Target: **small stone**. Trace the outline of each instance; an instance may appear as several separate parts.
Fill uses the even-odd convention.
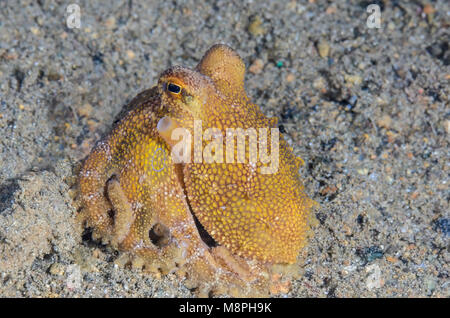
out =
[[[263,60],[259,59],[256,59],[249,68],[249,72],[253,73],[254,74],[258,74],[262,72],[264,65],[264,64]]]
[[[62,76],[55,71],[51,70],[47,76],[48,80],[51,81],[57,81],[62,79]]]
[[[389,129],[391,127],[392,121],[391,117],[388,115],[384,115],[377,121],[377,125],[384,128]]]
[[[318,43],[317,45],[317,49],[319,54],[322,58],[324,58],[328,57],[330,51],[330,47],[328,43],[325,39],[321,39]]]
[[[425,283],[427,291],[427,295],[430,297],[436,288],[436,280],[432,277],[428,277],[425,279]]]
[[[357,266],[353,265],[348,265],[344,267],[343,270],[343,272],[344,270],[347,274],[352,272],[356,270],[357,268]]]
[[[256,17],[253,17],[249,24],[248,29],[249,33],[254,36],[257,36],[265,34],[266,32],[265,28],[262,26],[262,22],[259,16],[254,16]]]
[[[398,259],[394,257],[390,256],[388,256],[387,255],[386,260],[392,263],[397,263],[398,261]]]
[[[344,77],[345,81],[350,84],[353,85],[360,85],[362,82],[362,78],[360,76],[356,75],[345,74]]]
[[[135,54],[132,50],[128,50],[126,51],[127,57],[130,61],[131,60],[135,58]]]
[[[89,131],[93,132],[98,128],[99,124],[99,122],[91,119],[89,119],[88,121],[87,119],[87,123]]]
[[[287,8],[290,10],[295,10],[296,6],[296,1],[292,0],[287,4]]]
[[[390,131],[388,131],[386,132],[387,140],[390,143],[396,142],[395,141],[397,137],[397,136],[394,132]]]
[[[82,117],[90,117],[91,113],[92,115],[93,108],[89,103],[85,103],[83,106],[78,109],[78,114]]]
[[[63,276],[65,272],[65,266],[60,263],[54,263],[50,266],[49,271],[49,273],[53,275],[59,276]]]
[[[333,14],[337,12],[337,9],[335,5],[333,5],[329,6],[326,10],[326,13],[331,15],[332,14]]]
[[[306,7],[304,6],[299,3],[297,6],[296,14],[297,13],[299,15],[300,15],[306,11]]]
[[[367,168],[359,168],[361,169],[357,169],[358,174],[363,175],[367,175],[369,171]]]
[[[366,280],[366,286],[371,292],[371,290],[380,288],[384,285],[384,281],[382,279],[381,275],[381,271],[378,265],[377,264],[373,264],[366,267],[366,273],[370,273],[369,274]]]
[[[315,79],[312,86],[313,86],[314,89],[318,90],[322,90],[325,86],[325,79],[323,77],[319,77]]]
[[[106,23],[104,23],[107,28],[111,30],[111,29],[115,28],[116,24],[116,20],[114,16],[112,16],[108,18],[105,22]]]
[[[324,187],[320,192],[322,196],[331,195],[335,194],[337,192],[338,188],[336,186],[332,185],[327,185],[329,186]]]
[[[192,14],[192,10],[189,8],[185,7],[182,9],[183,15],[187,16],[191,16]]]
[[[357,96],[353,95],[349,100],[349,104],[353,106],[356,105],[357,100]]]
[[[342,227],[342,229],[345,234],[345,235],[349,236],[352,235],[352,230],[348,225],[344,224]]]
[[[450,120],[446,120],[444,126],[445,124],[445,129],[447,134],[450,134]]]
[[[378,106],[385,106],[387,105],[387,101],[381,97],[377,96],[379,97],[376,97],[376,102]]]
[[[434,7],[430,4],[426,4],[423,9],[423,12],[428,15],[431,14],[433,14],[435,11]]]
[[[7,60],[14,60],[18,58],[19,57],[17,53],[15,52],[11,52],[13,53],[5,53],[3,56],[4,59]]]
[[[286,76],[286,81],[289,83],[293,82],[295,79],[295,75],[291,73]]]
[[[81,288],[82,280],[82,278],[80,266],[79,266],[75,264],[73,265],[69,265],[67,269],[67,273],[68,275],[66,281],[66,285],[69,290],[76,290]]]
[[[40,31],[39,32],[39,28],[35,27],[31,27],[30,30],[34,35],[39,35]]]

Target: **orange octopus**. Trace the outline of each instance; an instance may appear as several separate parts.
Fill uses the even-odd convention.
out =
[[[132,263],[156,274],[174,273],[183,278],[185,286],[196,290],[199,296],[226,294],[233,296],[264,296],[288,291],[291,278],[299,271],[296,261],[300,250],[305,244],[314,202],[305,195],[298,173],[302,160],[293,156],[292,151],[275,128],[277,119],[268,119],[248,97],[244,89],[245,65],[236,52],[224,45],[216,45],[209,49],[194,70],[178,66],[170,68],[160,75],[158,85],[139,94],[125,109],[109,135],[98,143],[83,163],[79,176],[80,199],[83,208],[80,215],[85,225],[93,229],[93,235],[129,255]],[[224,141],[223,136],[228,140],[230,128],[246,130],[254,128],[259,138],[264,131],[269,133],[256,148],[261,153],[263,146],[268,146],[272,155],[278,148],[276,165],[252,161],[251,134],[248,148],[237,142],[227,149],[227,162],[222,161]],[[174,134],[177,128],[183,128],[189,136],[194,136],[194,143],[186,143],[180,148]],[[276,141],[269,146],[267,140]],[[182,156],[186,161],[178,162]]]

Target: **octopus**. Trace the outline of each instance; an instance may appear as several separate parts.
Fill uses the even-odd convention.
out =
[[[169,68],[160,75],[157,85],[137,95],[122,111],[109,134],[97,143],[82,164],[78,177],[80,212],[79,217],[84,227],[91,229],[93,237],[122,252],[130,264],[156,276],[175,274],[183,284],[201,296],[225,295],[236,296],[267,296],[288,292],[291,279],[299,274],[299,253],[307,241],[314,201],[307,197],[299,175],[299,168],[303,161],[293,155],[293,151],[278,131],[276,118],[267,118],[257,105],[252,103],[244,88],[245,64],[238,54],[228,46],[219,44],[210,47],[194,70],[179,66]],[[237,132],[246,132],[239,143]],[[187,142],[183,137],[193,137],[194,142]],[[235,137],[237,143],[229,143]],[[259,152],[260,160],[254,158]]]

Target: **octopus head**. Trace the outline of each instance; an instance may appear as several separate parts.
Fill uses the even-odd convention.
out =
[[[210,78],[196,71],[183,67],[175,66],[162,73],[158,82],[158,88],[161,98],[161,106],[167,109],[170,117],[176,120],[180,123],[188,124],[193,120],[201,120],[204,113],[204,109],[209,103],[208,101],[209,97],[214,95],[215,89],[214,85]]]

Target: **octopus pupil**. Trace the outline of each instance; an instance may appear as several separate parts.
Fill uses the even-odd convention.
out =
[[[169,91],[173,93],[177,94],[181,92],[181,87],[175,84],[171,83],[169,83],[168,86],[168,91]]]

